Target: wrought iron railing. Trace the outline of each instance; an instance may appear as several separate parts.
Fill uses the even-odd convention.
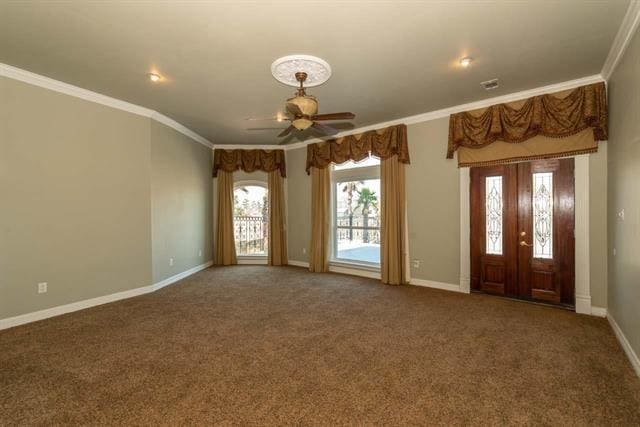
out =
[[[234,216],[234,235],[237,255],[266,255],[268,246],[268,229],[267,218],[263,216]]]
[[[360,216],[348,217],[350,216],[342,216],[337,218],[336,222],[337,240],[340,241],[352,241],[376,244],[380,244],[380,228],[379,219],[375,217],[364,218]]]

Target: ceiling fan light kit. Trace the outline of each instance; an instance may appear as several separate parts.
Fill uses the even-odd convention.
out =
[[[338,130],[318,122],[333,120],[349,120],[355,117],[354,113],[347,112],[324,114],[318,114],[318,103],[314,95],[306,95],[306,88],[320,85],[326,82],[331,76],[331,68],[327,62],[319,58],[307,55],[290,55],[278,59],[272,63],[271,68],[272,75],[280,82],[286,85],[297,87],[296,95],[286,100],[286,113],[285,117],[279,113],[274,119],[280,122],[286,120],[292,123],[277,136],[282,137],[289,135],[294,130],[302,131],[311,128],[325,135],[335,135]],[[250,118],[246,120],[262,120]]]

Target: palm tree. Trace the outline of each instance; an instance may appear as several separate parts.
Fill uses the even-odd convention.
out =
[[[345,212],[349,219],[349,240],[352,241],[353,239],[353,217],[354,213],[353,208],[353,193],[358,191],[357,187],[364,183],[361,181],[350,181],[345,183],[342,189],[343,192],[347,193],[347,207]]]
[[[245,196],[243,199],[242,205],[239,200],[239,196],[238,191],[242,191],[245,195],[249,193],[246,187],[242,186],[243,187],[237,187],[234,191],[234,216],[240,216],[247,215],[248,201]]]
[[[378,199],[376,194],[373,190],[372,192],[367,186],[358,191],[358,198],[356,208],[357,209],[361,207],[362,209],[363,221],[363,242],[368,244],[369,240],[368,231],[369,226],[368,222],[370,210],[372,207],[376,212],[378,209]]]

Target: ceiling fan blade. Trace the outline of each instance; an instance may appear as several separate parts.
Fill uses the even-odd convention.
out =
[[[285,145],[290,144],[290,143],[295,141],[294,136],[292,133],[284,138],[279,142],[278,141],[278,145]]]
[[[314,121],[329,120],[348,120],[356,118],[354,113],[348,112],[343,112],[339,113],[334,113],[322,114],[314,115],[309,118]]]
[[[291,125],[284,130],[284,131],[277,135],[277,137],[283,137],[289,134],[295,127],[292,125]]]
[[[312,125],[313,128],[320,131],[321,132],[326,135],[333,135],[339,132],[335,129],[326,125],[320,123],[314,122]]]
[[[287,103],[286,106],[287,110],[292,114],[295,116],[302,116],[304,115],[302,111],[300,110],[299,106],[293,103]]]
[[[257,118],[251,117],[244,119],[247,121],[266,121],[277,120],[278,118],[274,116],[275,117],[271,117]]]
[[[250,117],[245,119],[245,121],[279,121],[277,122],[289,121],[291,120],[288,116],[284,115],[280,115],[282,116],[264,117],[260,118]]]

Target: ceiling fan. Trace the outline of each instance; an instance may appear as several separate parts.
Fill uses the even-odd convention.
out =
[[[280,137],[284,137],[288,135],[295,129],[302,131],[311,128],[316,130],[326,135],[333,135],[339,132],[338,130],[324,124],[320,123],[321,121],[348,120],[355,118],[355,114],[348,112],[321,114],[317,114],[318,108],[318,103],[315,97],[311,95],[307,95],[304,87],[304,83],[308,75],[304,72],[296,72],[295,76],[300,85],[296,92],[296,96],[288,99],[286,105],[287,115],[280,115],[273,118],[261,119],[249,118],[250,121],[263,120],[291,121],[291,125],[276,136]],[[257,131],[265,128],[255,128]]]

